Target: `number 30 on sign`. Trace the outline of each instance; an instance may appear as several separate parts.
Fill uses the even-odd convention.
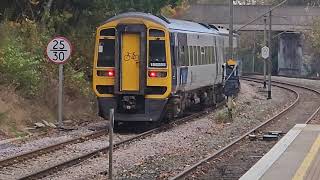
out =
[[[56,37],[50,41],[47,46],[46,52],[48,59],[54,63],[58,64],[62,64],[66,62],[70,57],[72,52],[72,46],[69,40],[64,37]]]

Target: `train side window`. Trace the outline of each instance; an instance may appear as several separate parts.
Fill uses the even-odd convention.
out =
[[[113,39],[101,39],[99,40],[98,51],[98,57],[97,66],[100,67],[114,67],[115,65],[115,40]]]
[[[201,47],[201,64],[200,62],[201,65],[206,64],[205,61],[206,61],[205,58],[205,47]]]
[[[214,62],[213,57],[214,59],[213,52],[213,47],[211,46],[210,45],[209,50],[210,64],[214,64]]]
[[[115,29],[114,28],[110,28],[108,29],[104,29],[100,31],[100,36],[115,36]]]
[[[165,32],[161,30],[155,29],[150,29],[149,32],[149,36],[152,37],[165,37]]]
[[[205,64],[210,64],[209,53],[209,48],[207,45],[205,48]]]
[[[165,41],[161,40],[150,40],[149,43],[149,67],[165,67],[167,66],[166,61]]]
[[[189,46],[189,49],[190,53],[189,51],[190,55],[189,58],[190,56],[190,66],[193,66],[193,56],[194,58],[193,53],[194,53],[193,48],[192,46]]]
[[[197,46],[197,56],[198,54],[197,59],[197,65],[201,65],[202,61],[201,63],[201,51],[200,46]]]
[[[209,55],[210,53],[209,57],[210,55],[210,60],[211,64],[212,64],[216,63],[214,61],[214,53],[213,55],[214,51],[214,50],[212,46],[210,46],[210,50]]]
[[[205,59],[204,57],[205,61],[205,64],[209,64],[208,52],[208,48],[206,45],[205,50]]]
[[[208,64],[207,61],[208,63],[207,54],[207,47],[203,47],[203,56],[202,63],[204,64]]]
[[[197,48],[196,46],[193,46],[194,50],[194,65],[197,65],[198,63],[198,59],[197,61],[198,57],[198,53]]]
[[[185,59],[184,61],[185,53],[185,47],[183,46],[179,46],[179,58],[180,64],[181,66],[185,66]]]
[[[193,54],[193,58],[192,65],[195,66],[196,64],[196,60],[197,56],[196,52],[196,48],[197,47],[193,46],[192,45],[193,52],[192,56]]]
[[[212,64],[211,61],[210,52],[210,48],[208,45],[206,53],[207,64]]]
[[[188,52],[189,56],[188,61],[189,59],[189,66],[192,66],[192,58],[191,60],[192,56],[191,51],[191,46],[188,46]]]
[[[216,50],[216,46],[215,46],[212,48],[212,52],[213,64],[216,64],[217,59]]]
[[[188,46],[184,46],[185,50],[185,55],[184,60],[185,58],[185,65],[188,66],[189,66],[189,51]]]

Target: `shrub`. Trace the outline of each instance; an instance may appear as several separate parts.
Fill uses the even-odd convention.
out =
[[[6,45],[0,50],[1,54],[0,59],[0,73],[2,77],[1,80],[6,82],[13,86],[27,96],[32,96],[36,95],[40,86],[41,82],[41,73],[39,70],[41,58],[23,50],[23,47],[21,38],[10,38],[10,41],[6,41]]]

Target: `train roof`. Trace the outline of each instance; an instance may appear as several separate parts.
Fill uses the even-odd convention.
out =
[[[211,26],[195,22],[182,20],[167,18],[163,16],[159,16],[159,17],[148,13],[136,12],[126,12],[128,13],[123,13],[113,17],[107,20],[105,23],[119,19],[124,18],[134,17],[135,18],[141,18],[152,21],[156,23],[160,24],[171,30],[178,31],[182,31],[195,32],[202,33],[219,34],[219,32],[218,28],[214,28],[214,26]]]

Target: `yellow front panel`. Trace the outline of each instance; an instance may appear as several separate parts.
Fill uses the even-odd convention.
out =
[[[127,33],[122,35],[122,48],[121,69],[121,91],[139,91],[139,74],[140,52],[140,38],[139,34],[138,34]]]

